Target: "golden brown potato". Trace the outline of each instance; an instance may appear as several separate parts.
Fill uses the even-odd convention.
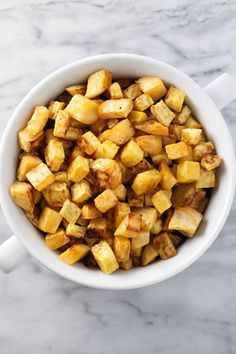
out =
[[[176,112],[181,112],[184,100],[186,95],[185,94],[183,91],[171,85],[169,88],[165,97],[165,102],[169,107],[171,109]]]
[[[65,201],[70,198],[70,192],[67,183],[59,182],[53,182],[53,183],[43,189],[42,193],[45,200],[49,206],[56,207],[62,207]]]
[[[187,144],[184,142],[178,142],[178,143],[166,145],[165,148],[168,158],[172,160],[179,159],[179,158],[187,156],[189,152]]]
[[[112,250],[108,243],[106,241],[102,241],[92,247],[91,250],[93,255],[101,270],[106,274],[110,274],[119,268],[119,265],[116,259],[115,255]]]
[[[70,265],[74,264],[76,262],[85,257],[85,255],[89,252],[90,248],[89,246],[82,244],[75,244],[69,248],[64,252],[60,254],[59,258],[67,264]]]
[[[132,250],[139,249],[146,245],[150,242],[150,232],[146,230],[143,230],[139,231],[136,237],[132,238],[131,243],[131,248]]]
[[[137,143],[144,152],[155,155],[160,153],[162,149],[162,142],[161,137],[160,137],[156,135],[144,135],[137,137],[136,140]]]
[[[221,157],[217,155],[206,154],[202,157],[201,161],[201,165],[205,170],[209,171],[214,170],[214,169],[219,167],[220,166],[222,162],[222,158]]]
[[[181,208],[176,208],[172,217],[169,224],[169,229],[173,230],[177,230],[189,237],[193,237],[194,236],[199,225],[202,219],[202,214],[190,207],[179,207]]]
[[[161,214],[171,207],[172,204],[171,203],[170,198],[164,190],[160,190],[153,195],[152,200],[153,203],[158,212]]]
[[[69,113],[65,110],[59,110],[56,115],[55,118],[55,123],[54,127],[53,134],[55,137],[64,138],[69,127],[70,123],[70,117]]]
[[[150,229],[151,234],[156,235],[160,233],[162,229],[162,221],[161,219],[157,219],[153,226],[152,225],[151,231]]]
[[[84,219],[89,219],[87,220],[98,218],[102,216],[101,214],[95,206],[95,205],[91,203],[92,204],[87,204],[83,205],[83,206],[81,210],[81,218]]]
[[[82,181],[85,176],[89,173],[89,164],[88,159],[78,155],[70,164],[67,171],[68,179],[69,180],[73,182],[78,182]]]
[[[124,237],[116,236],[114,239],[114,243],[113,250],[116,257],[117,262],[125,262],[129,260],[130,256],[130,250],[131,246],[130,241],[129,239]]]
[[[161,179],[160,184],[163,189],[168,190],[172,189],[173,187],[177,182],[177,181],[172,171],[169,167],[167,163],[163,161],[161,161],[159,165],[159,171],[161,175]]]
[[[112,79],[112,75],[110,71],[102,69],[102,70],[97,71],[89,76],[87,84],[86,97],[91,98],[97,97],[98,96],[108,89],[111,84]]]
[[[55,181],[55,177],[45,163],[41,163],[40,164],[31,170],[26,174],[26,176],[29,182],[31,183],[34,188],[40,192],[46,187]]]
[[[76,222],[80,216],[81,212],[81,209],[75,204],[68,199],[64,202],[64,203],[61,210],[60,211],[60,215],[68,221],[68,223],[72,224],[76,223]]]
[[[118,200],[116,196],[112,190],[108,189],[106,189],[106,190],[96,197],[94,201],[96,207],[100,212],[104,213],[118,204]]]
[[[142,92],[140,88],[138,83],[135,83],[131,85],[126,88],[123,93],[124,93],[124,97],[127,98],[134,100],[136,98],[142,94]]]
[[[167,127],[169,127],[170,123],[171,123],[175,116],[175,113],[170,110],[163,100],[160,101],[151,107],[151,111],[154,117],[163,125]]]
[[[77,238],[81,239],[81,238],[83,239],[85,235],[86,231],[86,227],[83,227],[79,225],[72,224],[68,224],[68,226],[66,228],[66,235],[68,236]]]
[[[189,107],[187,105],[183,105],[183,107],[180,113],[178,114],[176,114],[176,116],[173,121],[173,123],[178,124],[184,124],[190,116],[191,115],[191,111]]]
[[[126,187],[122,184],[118,185],[115,189],[112,189],[113,192],[116,196],[119,201],[124,201],[126,199],[127,191]]]
[[[157,219],[157,212],[155,208],[149,207],[145,207],[147,208],[140,208],[136,210],[141,214],[142,218],[141,229],[144,230],[150,231],[155,223]]]
[[[200,178],[200,164],[197,162],[189,161],[185,161],[183,162],[178,164],[177,167],[177,172],[176,177],[178,182],[181,183],[190,183],[196,181]]]
[[[199,177],[196,181],[195,184],[196,188],[211,188],[215,187],[216,182],[215,181],[216,177],[215,176],[215,172],[214,170],[208,171],[202,168],[200,168],[200,173]]]
[[[144,195],[137,195],[131,188],[128,192],[128,198],[127,196],[129,206],[132,207],[143,207],[144,205]]]
[[[123,219],[130,213],[130,209],[129,204],[125,203],[120,203],[120,202],[115,206],[114,210],[114,214],[115,224],[116,228],[117,228]]]
[[[140,111],[144,111],[150,107],[154,102],[150,95],[147,94],[143,94],[139,96],[134,100],[134,110]]]
[[[144,112],[132,110],[128,116],[128,120],[129,119],[131,123],[138,122],[143,122],[149,119],[148,118],[148,117],[146,113]]]
[[[158,256],[158,252],[154,247],[152,243],[148,243],[144,248],[142,253],[141,262],[143,266],[147,265],[154,261],[157,257]]]
[[[74,95],[65,109],[67,111],[68,111],[71,117],[72,118],[82,123],[87,124],[92,124],[96,122],[99,117],[98,116],[98,104],[92,100],[79,94],[75,94],[77,95]]]
[[[106,140],[109,140],[113,142],[118,145],[122,145],[126,143],[129,139],[133,137],[135,133],[135,131],[131,125],[130,121],[128,119],[124,119],[118,123],[111,129],[104,131],[103,133],[99,135],[99,140],[103,142]]]
[[[45,207],[41,212],[38,224],[38,228],[47,233],[55,233],[57,230],[62,220],[62,216],[59,213],[52,209],[48,207]]]
[[[117,162],[113,160],[109,159],[104,159],[100,158],[100,159],[95,160],[92,165],[92,170],[96,176],[99,184],[102,188],[108,188],[113,189],[117,187],[118,185],[122,183],[122,177],[120,168]]]
[[[33,194],[33,190],[30,184],[25,182],[21,182],[15,181],[10,187],[10,192],[12,199],[15,203],[17,205],[26,211],[31,212],[31,214],[34,210],[35,206],[34,207]]]
[[[26,132],[30,139],[34,139],[37,135],[38,134],[43,131],[43,130],[46,125],[49,118],[49,112],[47,108],[43,106],[37,106],[35,109],[31,118],[28,122],[26,128]]]
[[[98,145],[98,147],[96,151],[95,152],[95,158],[97,159],[101,158],[108,159],[114,159],[119,149],[119,146],[114,143],[114,142],[107,140],[102,143],[103,144]]]
[[[117,82],[115,82],[111,84],[108,89],[108,92],[112,100],[113,99],[119,99],[123,98],[123,93],[119,83]]]
[[[186,128],[182,130],[181,140],[185,142],[190,145],[197,145],[199,143],[202,132],[202,129],[188,128]]]
[[[157,236],[154,237],[153,241],[153,245],[156,250],[162,259],[168,259],[176,255],[176,250],[174,245],[168,233],[162,233]]]
[[[57,114],[59,110],[63,110],[65,108],[65,104],[64,102],[54,101],[50,101],[48,108],[49,114],[49,118],[53,120],[55,120]]]
[[[92,195],[91,189],[89,183],[85,180],[80,181],[82,182],[78,182],[72,185],[71,189],[72,201],[75,203],[81,203],[89,199]]]
[[[54,172],[59,171],[60,168],[65,158],[65,154],[62,142],[61,142],[58,140],[51,140],[46,147],[44,151],[45,157],[46,162],[49,168]]]
[[[130,99],[110,99],[112,100],[107,100],[100,104],[98,108],[98,113],[100,118],[105,119],[118,118],[118,119],[122,118],[126,118],[132,110],[133,106],[133,101]]]
[[[18,134],[18,140],[20,148],[26,152],[31,153],[37,151],[42,145],[42,144],[44,137],[44,132],[42,131],[40,132],[36,135],[33,138],[29,136],[25,127],[25,129],[20,130]]]
[[[167,136],[168,134],[168,127],[166,127],[159,123],[154,120],[147,120],[149,121],[139,122],[135,122],[135,128],[142,131],[150,134]]]
[[[26,174],[31,170],[39,165],[42,161],[38,156],[24,155],[21,160],[17,171],[17,179],[20,181],[27,181],[27,179]]]
[[[135,178],[132,185],[132,188],[137,195],[148,193],[155,189],[159,183],[161,179],[161,175],[160,174],[156,169],[151,169],[153,170],[143,172],[138,174]]]
[[[154,101],[155,101],[161,98],[166,95],[167,90],[163,82],[160,78],[156,77],[143,77],[138,80],[137,81],[142,91],[143,92],[151,96]]]
[[[193,157],[194,161],[201,161],[202,157],[206,154],[213,154],[215,149],[214,148],[214,144],[211,142],[202,142],[200,143],[194,147],[193,152]]]
[[[114,234],[115,236],[119,236],[131,238],[136,237],[140,231],[141,228],[142,218],[141,214],[137,212],[130,212],[121,222],[118,226]]]
[[[144,154],[142,150],[136,142],[132,140],[130,140],[125,146],[122,150],[120,156],[121,161],[125,166],[130,167],[131,167],[138,164],[143,158]]]
[[[95,153],[98,148],[100,144],[100,142],[96,136],[90,131],[88,131],[80,137],[78,142],[79,146],[83,152],[84,151],[87,155],[91,155]]]
[[[85,95],[87,87],[85,86],[87,85],[79,84],[77,85],[73,85],[66,88],[65,90],[72,96],[77,95],[75,94]]]
[[[62,229],[57,229],[59,230],[55,233],[47,234],[45,238],[45,240],[47,247],[53,250],[55,250],[69,243],[70,239],[66,234],[64,230]]]

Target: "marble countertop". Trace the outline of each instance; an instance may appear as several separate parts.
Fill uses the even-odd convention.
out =
[[[52,353],[63,354],[77,353],[86,354],[135,353],[186,354],[232,354],[236,352],[236,282],[236,234],[235,204],[220,236],[208,252],[193,265],[178,276],[155,286],[137,290],[118,292],[89,289],[69,282],[50,272],[32,259],[9,275],[0,274],[0,354],[29,353],[33,354]],[[236,2],[232,0],[200,0],[196,1],[180,0],[119,0],[20,0],[0,0],[0,30],[1,34],[0,49],[0,131],[1,135],[14,108],[31,87],[56,68],[82,57],[99,53],[116,52],[128,52],[148,55],[166,61],[184,71],[201,85],[205,85],[226,70],[236,78]],[[222,111],[233,135],[236,136],[236,100]],[[10,236],[11,231],[0,213],[0,243]]]

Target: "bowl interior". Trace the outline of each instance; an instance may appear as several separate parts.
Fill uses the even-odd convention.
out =
[[[3,210],[8,222],[15,233],[33,256],[49,268],[63,276],[77,282],[90,286],[115,289],[134,288],[152,284],[168,278],[172,276],[185,268],[195,260],[207,249],[217,236],[224,224],[232,202],[234,190],[233,172],[235,171],[235,161],[233,147],[230,135],[222,116],[215,105],[199,86],[186,75],[174,68],[157,60],[135,55],[114,54],[112,55],[104,55],[88,58],[71,64],[53,73],[33,88],[16,109],[8,125],[3,138],[0,153],[0,193]],[[61,262],[55,252],[51,251],[46,247],[41,234],[31,225],[22,212],[12,201],[9,195],[9,186],[14,181],[18,160],[17,131],[23,127],[30,116],[35,105],[46,104],[62,92],[66,86],[85,81],[90,73],[101,68],[105,68],[111,70],[115,78],[137,78],[142,76],[153,75],[158,76],[168,84],[173,84],[186,92],[188,103],[196,116],[203,125],[208,136],[216,145],[217,153],[223,157],[224,163],[218,176],[218,184],[212,195],[208,208],[196,236],[183,244],[180,248],[177,256],[167,261],[158,261],[146,267],[130,269],[129,273],[121,270],[108,277],[98,270],[91,270],[79,263],[70,267]]]

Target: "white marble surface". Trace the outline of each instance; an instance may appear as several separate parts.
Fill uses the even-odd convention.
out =
[[[0,354],[30,353],[35,354],[50,353],[65,354],[75,353],[90,354],[131,353],[190,354],[232,354],[236,352],[236,255],[235,214],[236,202],[219,238],[207,253],[185,272],[166,282],[144,289],[123,292],[99,291],[78,286],[51,273],[32,259],[10,275],[0,274]],[[158,0],[91,0],[1,0],[0,5],[0,125],[1,135],[14,108],[30,88],[50,72],[62,65],[87,55],[110,52],[129,52],[147,55],[169,62],[188,73],[201,85],[205,85],[224,71],[228,71],[236,78],[236,1],[214,0]],[[233,135],[236,135],[236,101],[228,106],[223,112]],[[11,234],[1,213],[0,218],[0,243]]]

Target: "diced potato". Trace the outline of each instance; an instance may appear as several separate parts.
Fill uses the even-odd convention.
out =
[[[144,152],[155,155],[160,153],[162,149],[162,142],[161,137],[160,137],[156,135],[144,135],[137,137],[136,140],[137,143]]]
[[[198,144],[202,133],[202,129],[187,128],[182,130],[181,140],[185,142],[190,145],[196,145]]]
[[[134,110],[140,111],[144,111],[150,107],[154,102],[151,96],[145,93],[137,97],[134,101]]]
[[[33,190],[30,184],[25,182],[21,182],[15,181],[10,187],[10,193],[14,203],[26,211],[31,212],[31,214],[34,210],[35,206],[34,207],[33,194]]]
[[[113,249],[114,253],[118,262],[125,262],[129,260],[130,256],[130,250],[131,246],[130,241],[129,239],[124,237],[117,236],[114,238],[114,242]]]
[[[155,166],[159,165],[161,161],[162,162],[165,162],[167,164],[171,164],[171,160],[168,157],[166,153],[167,152],[161,151],[159,154],[155,155],[151,155],[152,161]]]
[[[140,122],[136,122],[135,124],[135,128],[142,131],[147,133],[150,134],[167,136],[169,131],[168,132],[168,127],[163,126],[162,124],[157,122],[154,120],[147,120],[149,121]]]
[[[111,84],[112,80],[112,75],[110,71],[102,69],[102,70],[97,71],[92,74],[89,76],[87,84],[86,97],[91,98],[97,97],[98,96],[108,89]]]
[[[179,164],[180,163],[186,161],[193,161],[193,150],[191,146],[189,145],[187,145],[188,153],[189,154],[185,156],[178,159]]]
[[[177,182],[176,178],[175,177],[172,172],[172,171],[167,164],[167,163],[162,161],[159,165],[159,171],[161,175],[161,179],[160,184],[163,189],[168,190],[172,189],[172,188]]]
[[[194,116],[189,116],[185,123],[185,127],[188,128],[198,129],[202,127],[200,123],[194,118],[192,117]]]
[[[49,118],[49,112],[47,108],[43,106],[36,106],[36,107],[31,118],[28,122],[26,127],[26,131],[30,139],[34,139],[40,132],[42,132]]]
[[[55,177],[45,163],[40,163],[40,164],[31,170],[26,174],[26,176],[29,182],[32,184],[34,188],[40,192],[41,191],[46,187],[55,181]]]
[[[138,83],[135,83],[131,85],[126,88],[123,93],[125,98],[129,98],[133,100],[142,94],[142,92]]]
[[[115,255],[112,250],[108,243],[106,241],[102,241],[92,247],[91,250],[94,257],[101,270],[106,274],[110,274],[115,271],[119,268],[119,265],[116,259]]]
[[[119,201],[124,201],[126,199],[127,191],[126,187],[122,184],[118,185],[115,189],[112,189],[113,193],[115,194]]]
[[[189,155],[187,154],[189,153],[187,144],[184,142],[178,142],[178,143],[166,145],[165,148],[165,149],[167,153],[168,158],[172,160],[181,158],[182,157]]]
[[[113,99],[119,99],[123,98],[123,93],[119,83],[117,82],[115,82],[111,84],[108,89],[109,94],[112,100]]]
[[[175,247],[176,248],[181,245],[184,241],[183,238],[182,238],[179,236],[173,233],[168,233],[170,238],[172,242]]]
[[[90,128],[93,133],[97,136],[101,133],[106,125],[106,121],[100,118],[96,121],[96,122],[90,125]]]
[[[162,259],[168,259],[175,256],[176,254],[176,250],[174,245],[169,235],[165,232],[166,233],[162,233],[157,236],[154,237],[153,241],[153,245],[156,250]]]
[[[159,183],[161,179],[161,175],[160,174],[156,169],[151,169],[153,170],[143,172],[138,174],[135,178],[132,185],[132,188],[137,195],[148,193],[152,191],[156,188]]]
[[[119,146],[114,143],[114,142],[107,140],[98,146],[98,147],[95,153],[95,157],[96,159],[101,158],[107,159],[106,158],[110,159],[114,159],[114,158],[117,153],[119,149]]]
[[[99,117],[98,116],[98,104],[92,100],[79,94],[75,94],[72,98],[66,108],[66,109],[69,113],[71,117],[72,118],[82,123],[87,124],[92,124],[96,122]]]
[[[18,133],[18,139],[20,148],[26,152],[31,153],[36,151],[41,147],[44,136],[44,132],[42,131],[32,138],[30,138],[25,127],[25,129],[20,130]]]
[[[200,143],[194,147],[193,152],[193,157],[194,161],[201,161],[202,157],[206,154],[210,154],[214,153],[214,146],[212,142],[202,142]]]
[[[81,211],[81,218],[84,219],[93,219],[98,218],[102,216],[100,212],[98,210],[94,205],[95,204],[84,204]]]
[[[92,230],[102,235],[104,235],[105,231],[107,228],[107,222],[106,218],[100,217],[99,218],[91,219],[87,228],[88,230]]]
[[[70,155],[69,161],[70,163],[78,156],[83,156],[83,158],[85,154],[84,153],[79,146],[79,145],[76,144],[73,149]]]
[[[169,108],[178,113],[180,113],[182,109],[184,100],[186,95],[185,94],[183,91],[171,85],[169,88],[165,97],[165,102],[169,107]]]
[[[140,162],[143,158],[144,154],[142,150],[139,146],[135,141],[132,140],[126,144],[121,153],[120,156],[122,163],[128,167],[131,167],[135,165]]]
[[[176,177],[178,182],[181,183],[190,183],[196,181],[200,178],[200,164],[197,162],[189,161],[185,161],[180,163],[177,165],[177,172]]]
[[[67,228],[66,229],[66,235],[71,236],[77,238],[84,238],[86,231],[86,227],[83,227],[79,225],[73,224],[68,224]]]
[[[120,268],[124,270],[128,270],[132,268],[132,261],[131,256],[127,261],[123,262],[120,262],[119,264]]]
[[[103,103],[99,105],[98,111],[99,117],[103,119],[118,118],[118,119],[122,118],[126,118],[128,115],[132,110],[133,106],[133,101],[130,99],[125,99],[120,99],[112,100],[114,99],[104,101]]]
[[[68,188],[66,183],[62,182],[53,182],[53,183],[43,189],[42,194],[43,192],[43,196],[49,206],[56,207],[62,207],[65,201],[70,198],[70,192]]]
[[[119,119],[115,118],[111,118],[113,119],[108,119],[106,120],[108,128],[110,129],[114,127],[119,121]]]
[[[122,183],[126,183],[131,180],[132,176],[131,177],[130,169],[125,166],[120,160],[117,156],[115,160],[117,162],[120,168],[121,173],[122,177]]]
[[[63,246],[69,242],[70,240],[70,238],[68,237],[63,229],[57,229],[59,230],[55,233],[49,234],[46,235],[45,240],[46,244],[49,249],[55,250]]]
[[[87,86],[83,84],[79,84],[77,85],[73,85],[66,88],[65,90],[72,96],[77,95],[75,94],[85,95],[87,87],[85,87]]]
[[[48,166],[51,170],[52,171],[58,171],[60,168],[65,158],[65,154],[62,142],[61,142],[58,140],[51,140],[46,147],[44,153],[45,155],[45,159]]]
[[[76,222],[80,216],[81,212],[81,209],[75,204],[68,199],[67,199],[64,203],[61,210],[60,209],[60,214],[63,218],[67,220],[69,224],[73,224],[76,223]]]
[[[134,251],[134,249],[138,249],[146,245],[150,242],[150,232],[145,230],[140,230],[142,231],[139,231],[137,236],[133,238],[132,237],[131,243],[131,247]]]
[[[190,116],[191,115],[191,111],[189,107],[187,105],[183,105],[183,107],[180,113],[176,115],[176,116],[173,122],[177,124],[184,124]]]
[[[171,203],[170,199],[164,190],[160,190],[153,195],[152,200],[153,203],[158,212],[161,214],[171,207],[172,204]]]
[[[109,189],[106,189],[106,190],[97,196],[94,200],[95,205],[97,209],[103,213],[108,211],[108,210],[112,208],[118,204],[118,200],[113,191]]]
[[[166,94],[167,90],[162,80],[157,77],[143,77],[138,80],[137,81],[142,91],[143,92],[151,96],[154,101],[156,101],[163,97]]]
[[[100,142],[96,136],[90,131],[88,131],[80,137],[79,142],[78,142],[81,149],[88,155],[92,155],[96,151],[100,144]]]
[[[195,187],[198,188],[211,188],[215,187],[216,182],[215,181],[215,172],[214,170],[208,171],[202,168],[200,168],[200,175],[198,179],[195,183]]]
[[[65,108],[65,104],[64,102],[56,101],[50,101],[48,108],[49,113],[49,117],[50,119],[55,120],[57,114],[59,110],[63,110]]]
[[[70,125],[70,116],[67,110],[59,110],[56,115],[55,118],[55,123],[53,133],[54,136],[64,138],[68,129]]]
[[[169,223],[169,229],[173,230],[177,230],[181,232],[185,235],[189,237],[193,237],[203,217],[201,213],[190,207],[179,207],[181,208],[176,208],[172,217]]]
[[[173,207],[175,208],[183,206],[188,206],[191,202],[193,198],[195,192],[195,188],[193,184],[191,183],[187,183],[185,184],[181,184],[177,186],[173,192],[171,199]]]
[[[65,136],[64,135],[63,139],[74,141],[76,141],[80,138],[82,131],[81,129],[72,127],[71,125],[67,130]]]
[[[72,201],[76,203],[81,203],[89,199],[92,195],[91,189],[89,184],[86,180],[82,180],[81,182],[76,183],[71,187]]]
[[[55,233],[57,230],[62,220],[62,216],[59,213],[52,209],[48,207],[44,207],[44,208],[41,213],[38,224],[38,228],[43,231],[47,233]]]
[[[155,223],[157,219],[157,212],[155,208],[149,207],[145,207],[147,208],[142,208],[138,209],[138,211],[142,216],[142,218],[141,229],[144,230],[150,231]]]
[[[39,165],[42,161],[38,156],[24,155],[20,161],[20,163],[17,172],[17,179],[20,181],[27,181],[26,174],[31,170]]]
[[[100,159],[95,160],[92,165],[92,169],[96,176],[99,184],[102,188],[108,188],[113,189],[117,187],[118,185],[122,183],[122,177],[120,168],[117,162],[113,160],[109,159],[104,159],[100,158]]]
[[[144,195],[137,195],[133,190],[129,189],[128,194],[128,203],[130,207],[143,207],[144,203]]]
[[[135,131],[132,127],[130,121],[127,119],[125,119],[120,122],[116,124],[113,128],[105,131],[101,134],[99,136],[99,140],[103,142],[106,140],[108,140],[112,141],[118,145],[122,145],[126,143],[129,139],[133,137],[135,133]]]
[[[151,234],[156,235],[160,233],[162,229],[162,221],[161,219],[157,219],[153,226],[152,225],[151,231],[150,229]]]
[[[206,154],[202,157],[201,161],[201,165],[205,170],[210,171],[214,169],[219,167],[220,166],[222,162],[222,158],[221,157],[217,155]]]
[[[150,207],[153,206],[152,199],[151,201],[152,193],[147,193],[149,194],[145,194],[144,197],[144,203],[146,207]]]
[[[67,174],[66,171],[59,171],[58,173],[57,171],[54,175],[55,177],[55,181],[60,182],[64,182],[68,184]]]
[[[151,107],[151,111],[154,117],[163,125],[167,127],[169,127],[170,123],[171,123],[175,116],[175,113],[170,110],[163,100],[160,101]]]
[[[169,127],[169,132],[170,134],[175,136],[177,140],[181,140],[182,131],[185,127],[181,125],[175,124],[171,124]]]
[[[114,220],[116,228],[117,228],[124,218],[130,213],[130,209],[129,204],[125,203],[120,203],[120,202],[115,206],[114,215]]]
[[[140,257],[142,253],[143,247],[133,248],[131,246],[131,250],[130,253],[133,258],[133,256],[136,257]]]
[[[137,111],[133,110],[133,112],[132,110],[128,116],[128,120],[129,119],[131,123],[136,122],[143,122],[149,119],[148,118],[148,117],[146,113],[145,112]]]
[[[121,222],[117,228],[114,234],[115,236],[119,236],[131,238],[136,237],[140,231],[142,222],[142,217],[140,213],[136,212],[130,212]]]
[[[70,164],[67,171],[68,180],[69,180],[73,182],[78,182],[82,181],[85,176],[89,173],[89,164],[88,159],[85,158],[81,156],[77,156]]]
[[[71,265],[75,263],[85,257],[85,255],[89,252],[90,248],[90,247],[84,244],[75,244],[69,248],[64,252],[59,255],[59,258],[66,263],[66,264]]]
[[[37,190],[33,188],[32,190],[33,196],[33,198],[34,204],[38,204],[42,198],[42,193],[37,191]]]
[[[144,248],[142,253],[141,262],[142,266],[143,266],[147,265],[151,263],[157,258],[158,254],[158,252],[154,247],[152,243],[148,243]]]

